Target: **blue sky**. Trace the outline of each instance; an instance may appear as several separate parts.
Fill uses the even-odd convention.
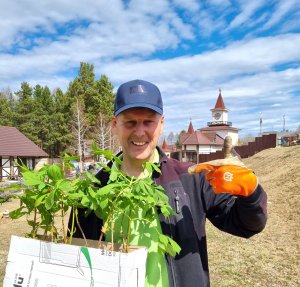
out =
[[[152,81],[160,88],[163,96],[166,120],[165,125],[165,134],[171,131],[175,133],[187,128],[191,118],[195,129],[203,127],[212,119],[210,109],[214,108],[220,88],[226,106],[229,110],[229,119],[234,127],[241,128],[240,135],[256,135],[260,132],[259,121],[261,114],[263,119],[263,131],[282,131],[284,115],[286,129],[295,130],[300,124],[300,0],[242,0],[238,1],[222,0],[197,1],[193,0],[136,0],[132,1],[106,0],[45,0],[41,1],[25,0],[0,0],[0,90],[10,89],[14,92],[18,91],[23,80],[33,86],[39,84],[54,89],[58,86],[65,91],[69,83],[76,76],[80,62],[84,61],[94,65],[97,79],[102,74],[106,74],[116,88],[123,82],[137,78]]]

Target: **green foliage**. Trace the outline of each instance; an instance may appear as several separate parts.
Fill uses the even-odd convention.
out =
[[[56,89],[53,94],[54,107],[54,111],[52,116],[53,138],[54,142],[52,152],[53,152],[53,156],[57,156],[62,154],[69,147],[72,140],[71,125],[71,115],[70,108],[71,110],[70,100],[67,96],[67,94],[64,94],[61,89]]]
[[[10,106],[10,104],[8,100],[1,92],[0,95],[0,127],[1,125],[6,126],[12,126],[13,124],[13,112]]]
[[[107,185],[99,188],[100,182],[92,173],[88,171],[81,174],[75,178],[66,178],[65,175],[68,168],[72,166],[71,160],[75,159],[66,154],[62,159],[62,163],[58,164],[46,165],[38,171],[32,171],[22,165],[22,175],[24,179],[24,184],[26,187],[23,194],[19,195],[20,201],[20,207],[10,213],[11,218],[16,219],[24,215],[31,216],[28,220],[28,224],[32,229],[27,236],[35,238],[39,230],[43,230],[43,235],[47,236],[50,235],[54,241],[62,240],[66,243],[71,242],[74,231],[74,222],[77,221],[77,225],[81,228],[77,218],[77,208],[86,208],[88,213],[93,211],[99,217],[104,220],[100,241],[105,233],[110,229],[112,233],[117,215],[125,215],[129,220],[128,225],[121,228],[123,230],[127,230],[126,234],[122,234],[126,249],[127,250],[130,240],[131,228],[131,223],[135,221],[141,221],[150,225],[155,219],[156,214],[155,210],[159,209],[165,217],[172,215],[174,212],[168,202],[168,198],[165,193],[163,188],[155,184],[151,177],[153,172],[160,172],[159,168],[156,164],[146,163],[145,168],[149,175],[145,178],[140,179],[128,176],[116,166],[122,164],[121,160],[110,151],[99,150],[94,144],[93,146],[94,153],[105,156],[106,158],[115,162],[111,167],[107,165],[102,165],[105,171],[109,173],[109,180]],[[174,256],[180,251],[180,247],[170,238],[162,234],[160,230],[156,229],[158,235],[156,239],[159,247],[159,252],[168,253]],[[67,230],[64,224],[64,219],[66,212],[71,206],[73,210],[72,226],[69,232],[70,238],[67,237]],[[62,230],[62,234],[59,234],[59,230],[55,222],[55,218],[59,216],[61,218]],[[145,215],[141,218],[135,216],[141,209]]]
[[[120,159],[112,154],[112,152],[98,150],[93,145],[94,153],[103,154],[111,160],[117,163],[110,167],[106,165],[104,168],[110,174],[108,184],[96,190],[96,194],[93,194],[94,201],[90,204],[91,201],[86,200],[87,205],[86,207],[94,211],[100,218],[104,219],[104,224],[102,230],[103,236],[109,229],[113,233],[114,223],[116,219],[116,215],[126,216],[129,220],[128,226],[121,226],[121,230],[127,230],[127,234],[122,234],[123,241],[127,247],[129,243],[131,231],[131,224],[134,221],[143,221],[150,225],[155,219],[156,214],[154,210],[159,209],[165,217],[171,216],[174,212],[169,204],[167,196],[161,186],[155,184],[151,176],[154,171],[161,173],[157,164],[150,163],[146,163],[144,167],[150,176],[143,178],[137,178],[128,176],[116,166],[121,164]],[[175,241],[161,233],[159,229],[155,229],[158,234],[159,246],[160,251],[169,253],[173,256],[181,250]],[[140,218],[135,216],[141,209],[146,217]]]
[[[64,176],[66,169],[71,165],[70,161],[74,158],[65,155],[61,164],[46,165],[38,171],[29,170],[26,166],[22,165],[22,175],[24,179],[25,190],[22,194],[17,196],[20,200],[20,207],[9,214],[11,218],[16,219],[26,214],[30,218],[27,224],[33,228],[27,236],[33,238],[35,238],[39,230],[43,230],[43,236],[50,236],[55,241],[63,240],[66,244],[68,241],[67,234],[67,230],[64,224],[64,218],[67,210],[71,207],[76,208],[81,205],[75,200],[74,202],[74,195],[81,194],[81,191],[78,190],[74,180],[73,180]],[[62,230],[62,234],[59,234],[55,221],[58,216],[61,218]]]
[[[115,96],[113,92],[113,86],[105,75],[102,75],[99,80],[95,80],[94,70],[94,66],[90,64],[82,62],[79,70],[78,75],[70,84],[67,93],[68,99],[69,97],[71,103],[75,103],[77,98],[78,99],[83,102],[84,112],[88,122],[89,130],[89,135],[93,135],[97,129],[97,125],[96,123],[100,113],[106,120],[106,121],[110,120],[113,113],[113,105]]]
[[[84,103],[84,108],[83,112],[85,117],[88,121],[89,130],[86,134],[86,138],[93,138],[97,133],[98,126],[97,121],[100,113],[104,116],[106,124],[110,120],[113,112],[113,104],[114,98],[113,87],[108,78],[104,74],[97,80],[95,79],[94,66],[88,63],[81,62],[77,77],[70,82],[68,90],[64,93],[59,87],[52,92],[46,87],[39,85],[32,87],[26,82],[22,82],[20,90],[15,93],[15,99],[10,91],[5,91],[0,94],[0,125],[15,126],[30,139],[48,153],[52,157],[57,157],[61,155],[65,152],[73,152],[77,147],[73,140],[74,136],[74,132],[72,129],[72,114],[73,116],[72,104],[78,99]]]
[[[33,90],[26,81],[21,84],[21,88],[16,94],[18,98],[18,99],[15,106],[16,114],[16,124],[18,129],[23,133],[30,139],[35,142],[39,141],[38,140],[37,131],[36,131],[34,119],[35,103],[33,97]]]
[[[32,119],[35,129],[35,133],[37,134],[37,138],[36,143],[47,152],[51,156],[53,156],[53,148],[55,144],[55,125],[53,125],[55,114],[54,100],[48,87],[41,87],[40,85],[36,85],[34,89],[33,96],[34,101],[35,105],[35,109],[33,112],[33,119]]]

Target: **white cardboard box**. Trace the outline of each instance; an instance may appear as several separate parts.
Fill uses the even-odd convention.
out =
[[[4,278],[3,287],[89,287],[102,287],[106,286],[131,287],[143,287],[145,280],[147,249],[142,247],[128,253],[124,253],[95,248],[72,245],[58,244],[39,240],[20,237],[12,236],[11,240],[6,269],[6,273]]]

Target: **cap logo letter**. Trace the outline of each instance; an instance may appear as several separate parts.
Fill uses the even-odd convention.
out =
[[[131,95],[133,93],[143,93],[145,92],[145,88],[141,85],[137,85],[137,86],[130,87],[130,91]]]

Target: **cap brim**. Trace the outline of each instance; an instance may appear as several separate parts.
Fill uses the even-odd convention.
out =
[[[134,103],[122,107],[116,111],[114,113],[115,116],[117,116],[122,112],[128,109],[133,108],[147,108],[152,110],[162,115],[164,110],[154,105],[143,103]]]

